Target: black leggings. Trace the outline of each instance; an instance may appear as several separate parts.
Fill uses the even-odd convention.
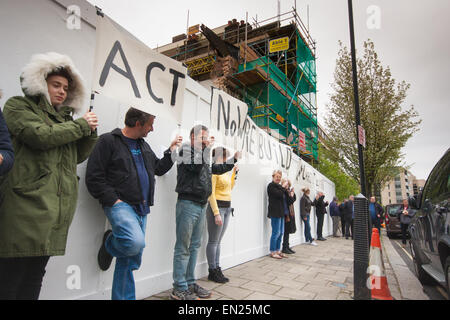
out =
[[[41,288],[46,266],[49,260],[50,256],[42,256],[40,257],[5,258],[0,258],[0,300],[38,300]]]

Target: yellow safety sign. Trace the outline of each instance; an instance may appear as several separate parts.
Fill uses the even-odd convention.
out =
[[[280,38],[269,41],[269,52],[272,53],[280,51],[288,50],[289,48],[289,37],[282,37],[284,38]]]

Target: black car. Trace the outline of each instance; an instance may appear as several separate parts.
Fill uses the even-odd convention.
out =
[[[409,229],[411,236],[410,244],[415,268],[417,276],[420,282],[425,285],[432,284],[436,281],[441,285],[450,293],[450,212],[450,149],[448,149],[444,155],[435,166],[429,176],[423,190],[419,195],[417,199],[411,197],[409,200],[411,208],[417,209],[417,212],[410,224]]]

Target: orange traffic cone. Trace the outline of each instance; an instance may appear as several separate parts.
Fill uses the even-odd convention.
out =
[[[370,278],[369,279],[372,299],[383,300],[393,300],[393,297],[391,296],[386,277],[384,263],[382,257],[381,245],[380,240],[380,236],[377,228],[373,228],[372,236],[371,241],[369,269]]]

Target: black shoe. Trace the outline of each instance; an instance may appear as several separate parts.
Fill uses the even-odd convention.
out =
[[[321,241],[325,241],[326,239],[322,237],[318,237],[317,240]]]
[[[208,280],[213,281],[217,283],[224,283],[226,282],[225,279],[222,278],[218,272],[218,270],[216,269],[208,269],[209,273],[208,278]]]
[[[290,249],[288,248],[283,248],[281,252],[287,254],[292,254],[292,252],[288,250]]]
[[[291,254],[295,254],[296,252],[290,248],[288,248],[288,252],[289,250]]]
[[[225,281],[225,282],[229,282],[229,278],[225,277],[225,276],[222,271],[220,267],[217,267],[216,269],[217,273],[221,279]]]
[[[104,235],[103,238],[102,245],[98,253],[98,262],[100,269],[104,271],[108,270],[111,264],[113,257],[108,253],[106,249],[105,244],[107,238],[112,232],[112,230],[107,230]]]

